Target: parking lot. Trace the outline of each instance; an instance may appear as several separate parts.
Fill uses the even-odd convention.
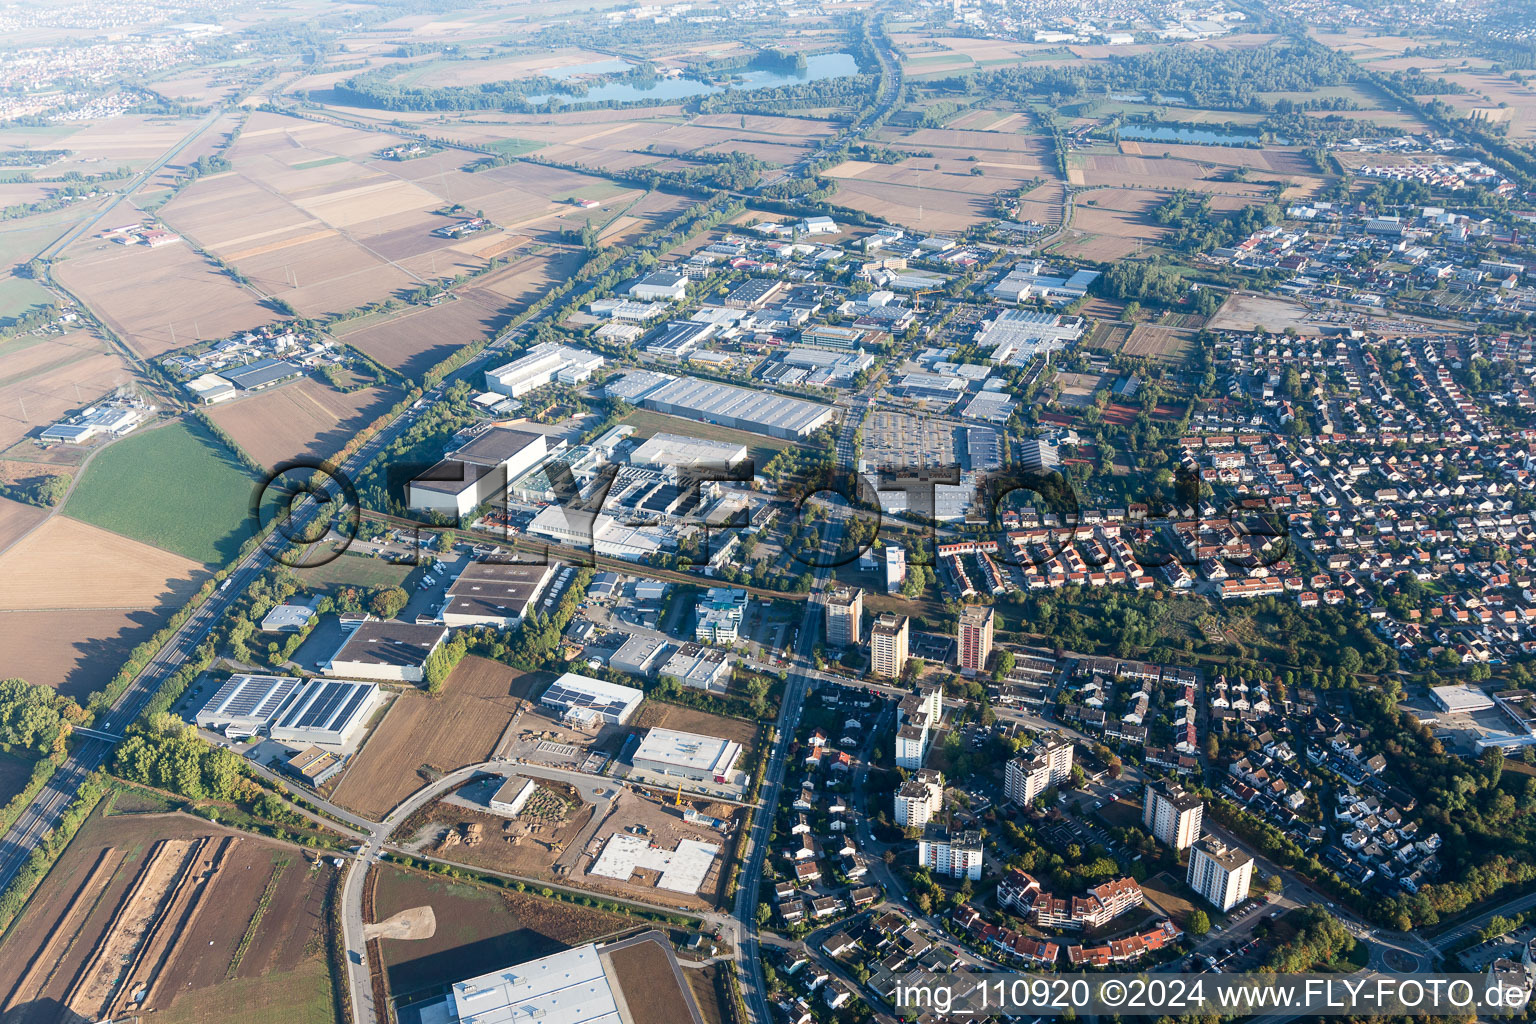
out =
[[[863,458],[874,468],[946,468],[958,466],[955,437],[959,425],[952,421],[931,417],[879,409],[870,413],[863,426]]]

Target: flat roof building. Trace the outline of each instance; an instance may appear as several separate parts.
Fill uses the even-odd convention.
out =
[[[265,358],[256,361],[234,370],[220,371],[220,375],[242,391],[259,391],[298,376],[304,371],[300,365],[284,360]]]
[[[908,655],[908,620],[906,616],[889,613],[879,615],[872,627],[870,635],[871,657],[871,671],[876,675],[888,678],[898,678],[904,669]]]
[[[841,586],[828,591],[823,598],[826,642],[831,647],[846,647],[860,643],[863,605],[863,589]]]
[[[225,732],[230,735],[254,735],[266,727],[285,705],[301,683],[297,677],[237,674],[226,680],[193,719],[200,728]]]
[[[336,748],[348,745],[358,737],[382,697],[376,683],[369,682],[316,679],[306,680],[291,697],[278,717],[272,721],[269,731],[271,738],[280,742]]]
[[[1176,850],[1182,850],[1191,846],[1201,835],[1204,803],[1199,797],[1186,791],[1176,783],[1159,782],[1147,784],[1144,802],[1143,824],[1157,841]]]
[[[989,605],[967,605],[961,611],[958,623],[958,646],[960,666],[964,675],[972,677],[984,671],[991,653],[994,627],[994,611]]]
[[[531,347],[521,356],[510,363],[485,372],[485,386],[488,391],[516,398],[542,387],[556,383],[575,385],[588,380],[604,363],[603,357],[580,349],[551,342],[542,342]]]
[[[678,650],[672,653],[660,670],[659,675],[676,679],[684,686],[719,693],[727,692],[732,670],[732,663],[723,651],[702,646],[696,643],[684,643]]]
[[[649,371],[633,371],[604,387],[610,398],[619,398],[658,412],[789,440],[801,440],[832,421],[835,414],[833,407],[772,393],[731,386],[689,377],[680,377]]]
[[[1224,913],[1248,897],[1254,862],[1251,856],[1212,837],[1207,837],[1195,841],[1190,848],[1187,882],[1199,894]]]
[[[509,1024],[525,1020],[548,1024],[623,1024],[626,1018],[621,1015],[611,983],[595,945],[591,943],[454,984],[449,1000],[450,1019],[465,1024]]]
[[[704,782],[726,783],[732,781],[735,766],[743,751],[739,743],[718,737],[653,727],[648,731],[630,759],[635,768],[664,775]]]
[[[630,465],[645,466],[671,467],[701,465],[734,465],[746,460],[750,450],[739,443],[700,439],[671,433],[658,433],[643,442],[629,454]]]
[[[413,509],[445,512],[463,516],[504,490],[507,483],[531,469],[548,455],[546,435],[500,427],[494,427],[482,432],[445,454],[444,459],[410,482],[408,488],[409,506]]]
[[[1437,706],[1448,713],[1463,714],[1495,708],[1495,702],[1487,693],[1477,687],[1465,684],[1434,686],[1430,688],[1431,697]]]
[[[470,561],[447,590],[439,618],[448,627],[487,625],[499,628],[512,628],[521,624],[527,612],[544,594],[559,565],[553,561],[542,565],[479,562]]]
[[[639,689],[596,679],[568,671],[549,686],[540,699],[541,704],[560,713],[563,720],[584,725],[604,723],[623,725],[643,701],[644,693]]]
[[[350,633],[322,670],[329,676],[353,676],[365,679],[420,683],[424,680],[424,663],[449,632],[444,626],[421,625],[392,621],[371,620],[361,623]]]

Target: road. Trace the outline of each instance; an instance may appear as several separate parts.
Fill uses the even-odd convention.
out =
[[[187,661],[249,585],[277,559],[288,543],[283,531],[275,529],[228,573],[228,586],[221,586],[193,613],[94,724],[95,730],[119,736],[137,719],[150,700]],[[0,840],[0,891],[9,886],[45,834],[54,829],[85,778],[107,762],[117,742],[91,737],[72,739],[69,757]],[[415,420],[409,409],[360,448],[342,469],[353,475]],[[290,532],[300,535],[318,513],[312,506],[299,513]]]

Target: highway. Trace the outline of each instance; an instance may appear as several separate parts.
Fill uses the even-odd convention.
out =
[[[95,731],[119,736],[137,719],[152,697],[187,661],[249,585],[276,560],[289,543],[283,531],[275,529],[230,571],[228,587],[221,586],[196,610],[94,724]],[[9,886],[44,836],[56,827],[86,776],[108,762],[117,742],[89,736],[72,739],[69,757],[0,841],[0,891]],[[348,474],[355,474],[415,420],[409,408],[361,447],[342,468]],[[299,536],[319,511],[310,505],[294,521],[292,532]]]

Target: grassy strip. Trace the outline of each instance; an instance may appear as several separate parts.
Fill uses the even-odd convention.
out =
[[[289,862],[286,857],[275,862],[268,882],[249,921],[248,926],[239,944],[233,954],[226,972],[226,979],[233,979],[244,956],[254,938],[263,916],[269,906]]]
[[[7,932],[60,855],[109,789],[103,776],[97,771],[85,778],[75,798],[65,810],[58,825],[47,833],[0,897],[0,938]]]

